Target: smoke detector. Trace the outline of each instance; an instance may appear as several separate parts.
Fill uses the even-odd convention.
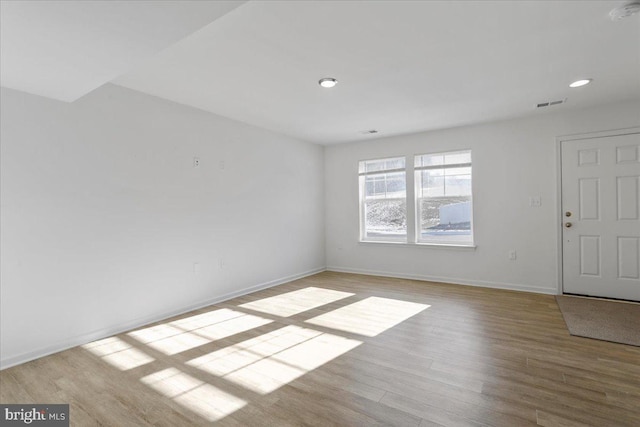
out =
[[[639,12],[640,12],[640,1],[633,1],[633,2],[614,8],[609,14],[612,21],[617,21],[631,16]]]

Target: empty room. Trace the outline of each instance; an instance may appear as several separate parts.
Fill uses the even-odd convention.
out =
[[[0,426],[481,426],[636,427],[640,425],[640,1],[438,1],[0,0],[0,214]]]

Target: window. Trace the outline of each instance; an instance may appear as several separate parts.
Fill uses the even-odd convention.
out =
[[[473,243],[472,222],[472,205],[471,152],[466,151],[421,155],[415,157],[415,170],[416,214],[417,242],[422,243],[455,244],[469,245]]]
[[[406,242],[407,238],[406,176],[405,163],[405,157],[365,161],[361,161],[359,165],[361,224],[361,240],[399,241]]]
[[[391,242],[469,246],[473,245],[472,195],[472,173],[471,150],[418,155],[414,157],[413,165],[404,157],[400,157],[363,161],[359,162],[360,204],[360,231],[361,241],[387,241]],[[416,183],[407,188],[406,181],[413,174]]]

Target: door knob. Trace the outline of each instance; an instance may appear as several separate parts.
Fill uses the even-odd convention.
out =
[[[568,228],[569,228],[573,225],[572,224],[571,222],[567,222],[566,224],[565,222],[565,227]]]

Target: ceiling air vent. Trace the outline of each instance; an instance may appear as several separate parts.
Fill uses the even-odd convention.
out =
[[[536,106],[536,108],[541,108],[553,106],[562,104],[566,102],[567,100],[566,98],[561,100],[550,101],[539,103]]]

